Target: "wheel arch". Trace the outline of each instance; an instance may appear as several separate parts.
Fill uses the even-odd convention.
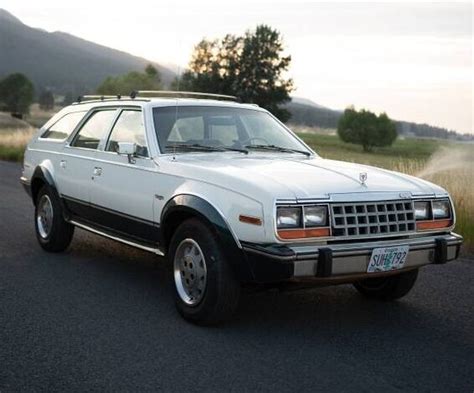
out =
[[[250,270],[239,240],[233,231],[222,213],[210,202],[199,196],[191,194],[182,194],[172,197],[165,205],[161,214],[160,226],[163,246],[167,249],[174,232],[182,222],[190,218],[197,218],[203,221],[210,226],[217,238],[226,256],[231,263],[232,267],[238,278],[242,281],[246,281],[251,280],[252,274]]]
[[[43,185],[47,185],[51,188],[57,193],[56,183],[55,185],[54,179],[48,168],[42,165],[38,165],[35,169],[31,178],[31,195],[34,203],[36,206],[36,201],[38,193]]]

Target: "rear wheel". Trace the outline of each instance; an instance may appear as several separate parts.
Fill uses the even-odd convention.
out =
[[[175,301],[178,311],[186,320],[200,324],[216,324],[229,318],[237,308],[240,292],[240,283],[236,280],[215,236],[207,225],[197,219],[189,219],[182,223],[175,232],[170,243],[169,254],[173,267],[173,275],[175,287]]]
[[[407,294],[413,287],[416,281],[418,273],[418,269],[417,269],[386,277],[377,277],[364,279],[354,283],[355,288],[362,294],[367,297],[386,301],[399,299]]]
[[[69,245],[72,239],[74,231],[74,226],[66,222],[63,217],[63,214],[59,200],[56,194],[47,186],[43,186],[38,193],[36,201],[35,212],[35,224],[36,236],[41,247],[45,250],[51,252],[60,252],[65,250]]]

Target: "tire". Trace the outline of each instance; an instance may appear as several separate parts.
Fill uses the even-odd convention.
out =
[[[416,281],[418,274],[418,269],[409,271],[388,277],[377,277],[365,279],[354,283],[355,288],[362,294],[367,297],[379,300],[389,301],[401,298],[407,294],[413,287]]]
[[[36,199],[35,208],[35,217],[34,217],[36,236],[41,247],[48,252],[59,252],[64,251],[70,245],[74,232],[74,226],[66,222],[63,217],[63,213],[59,199],[56,193],[49,187],[45,185],[39,191]]]
[[[174,294],[176,307],[181,316],[188,321],[202,325],[211,325],[226,321],[231,317],[238,305],[240,293],[240,284],[234,275],[215,236],[207,225],[197,219],[193,218],[185,221],[177,228],[171,240],[168,254],[171,263],[174,286]]]

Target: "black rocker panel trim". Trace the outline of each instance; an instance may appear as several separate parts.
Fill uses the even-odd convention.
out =
[[[104,229],[120,237],[125,237],[132,240],[157,246],[159,243],[161,232],[159,224],[150,221],[135,217],[110,209],[89,203],[64,195],[62,197],[67,210],[74,219],[97,228]]]

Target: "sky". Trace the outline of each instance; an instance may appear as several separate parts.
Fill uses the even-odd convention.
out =
[[[241,34],[261,23],[268,24],[282,33],[286,52],[293,57],[288,75],[294,79],[296,90],[292,95],[308,98],[321,105],[335,109],[343,109],[350,105],[378,112],[386,112],[391,118],[435,125],[465,133],[473,133],[473,3],[450,2],[442,3],[420,2],[312,2],[236,1],[202,2],[134,0],[132,9],[129,3],[92,1],[68,2],[56,0],[0,0],[0,7],[12,13],[28,25],[51,31],[64,31],[80,37],[164,64],[178,65],[181,70],[186,67],[195,44],[202,38],[218,38],[228,33]]]

